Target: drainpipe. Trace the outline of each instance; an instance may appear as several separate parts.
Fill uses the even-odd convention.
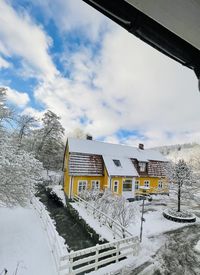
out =
[[[73,176],[71,176],[70,179],[70,194],[69,196],[70,200],[73,194],[72,193],[72,187],[73,183],[72,185],[73,181]]]
[[[132,181],[132,192],[134,198],[135,196],[135,178],[133,178]]]
[[[71,193],[71,175],[69,178],[69,193],[68,194],[70,199]]]
[[[111,192],[113,190],[111,189],[112,187],[112,177],[109,177],[109,188]]]

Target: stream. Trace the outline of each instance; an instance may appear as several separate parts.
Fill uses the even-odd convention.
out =
[[[40,200],[46,207],[51,217],[56,223],[56,228],[60,236],[62,236],[65,240],[65,242],[68,246],[70,251],[73,250],[75,251],[78,250],[93,246],[97,244],[91,237],[89,233],[78,223],[76,222],[74,218],[69,212],[67,208],[60,205],[49,197],[49,193],[50,192],[46,191],[45,187],[39,187],[38,189],[37,196]]]

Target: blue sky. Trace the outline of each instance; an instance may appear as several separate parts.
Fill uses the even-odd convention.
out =
[[[25,0],[17,1],[1,0],[0,8],[0,85],[8,87],[8,99],[21,113],[30,114],[40,118],[46,110],[50,109],[60,115],[66,131],[66,136],[78,128],[93,135],[95,139],[128,144],[136,146],[139,142],[144,142],[146,147],[187,142],[199,142],[200,136],[200,126],[199,122],[200,110],[199,105],[200,101],[196,79],[192,71],[171,60],[142,42],[80,0],[39,0],[31,1]]]

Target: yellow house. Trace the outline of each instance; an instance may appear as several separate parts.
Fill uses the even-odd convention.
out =
[[[168,185],[164,171],[164,167],[167,161],[158,151],[148,149],[144,149],[143,144],[139,144],[139,148],[96,141],[89,139],[82,139],[68,138],[65,150],[63,170],[64,172],[64,191],[68,198],[73,198],[74,195],[78,195],[82,191],[86,189],[97,189],[102,190],[109,189],[117,195],[121,195],[127,198],[132,198],[141,193],[141,188],[145,187],[148,193],[155,194],[169,194]]]

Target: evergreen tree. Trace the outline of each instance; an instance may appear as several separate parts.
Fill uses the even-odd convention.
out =
[[[60,169],[61,169],[62,165],[64,150],[64,145],[63,141],[64,137],[64,129],[61,124],[60,121],[60,117],[56,115],[56,114],[49,110],[44,114],[44,117],[42,118],[43,126],[40,130],[38,130],[36,135],[37,137],[37,143],[36,156],[43,164],[47,171],[51,169],[55,170]]]

